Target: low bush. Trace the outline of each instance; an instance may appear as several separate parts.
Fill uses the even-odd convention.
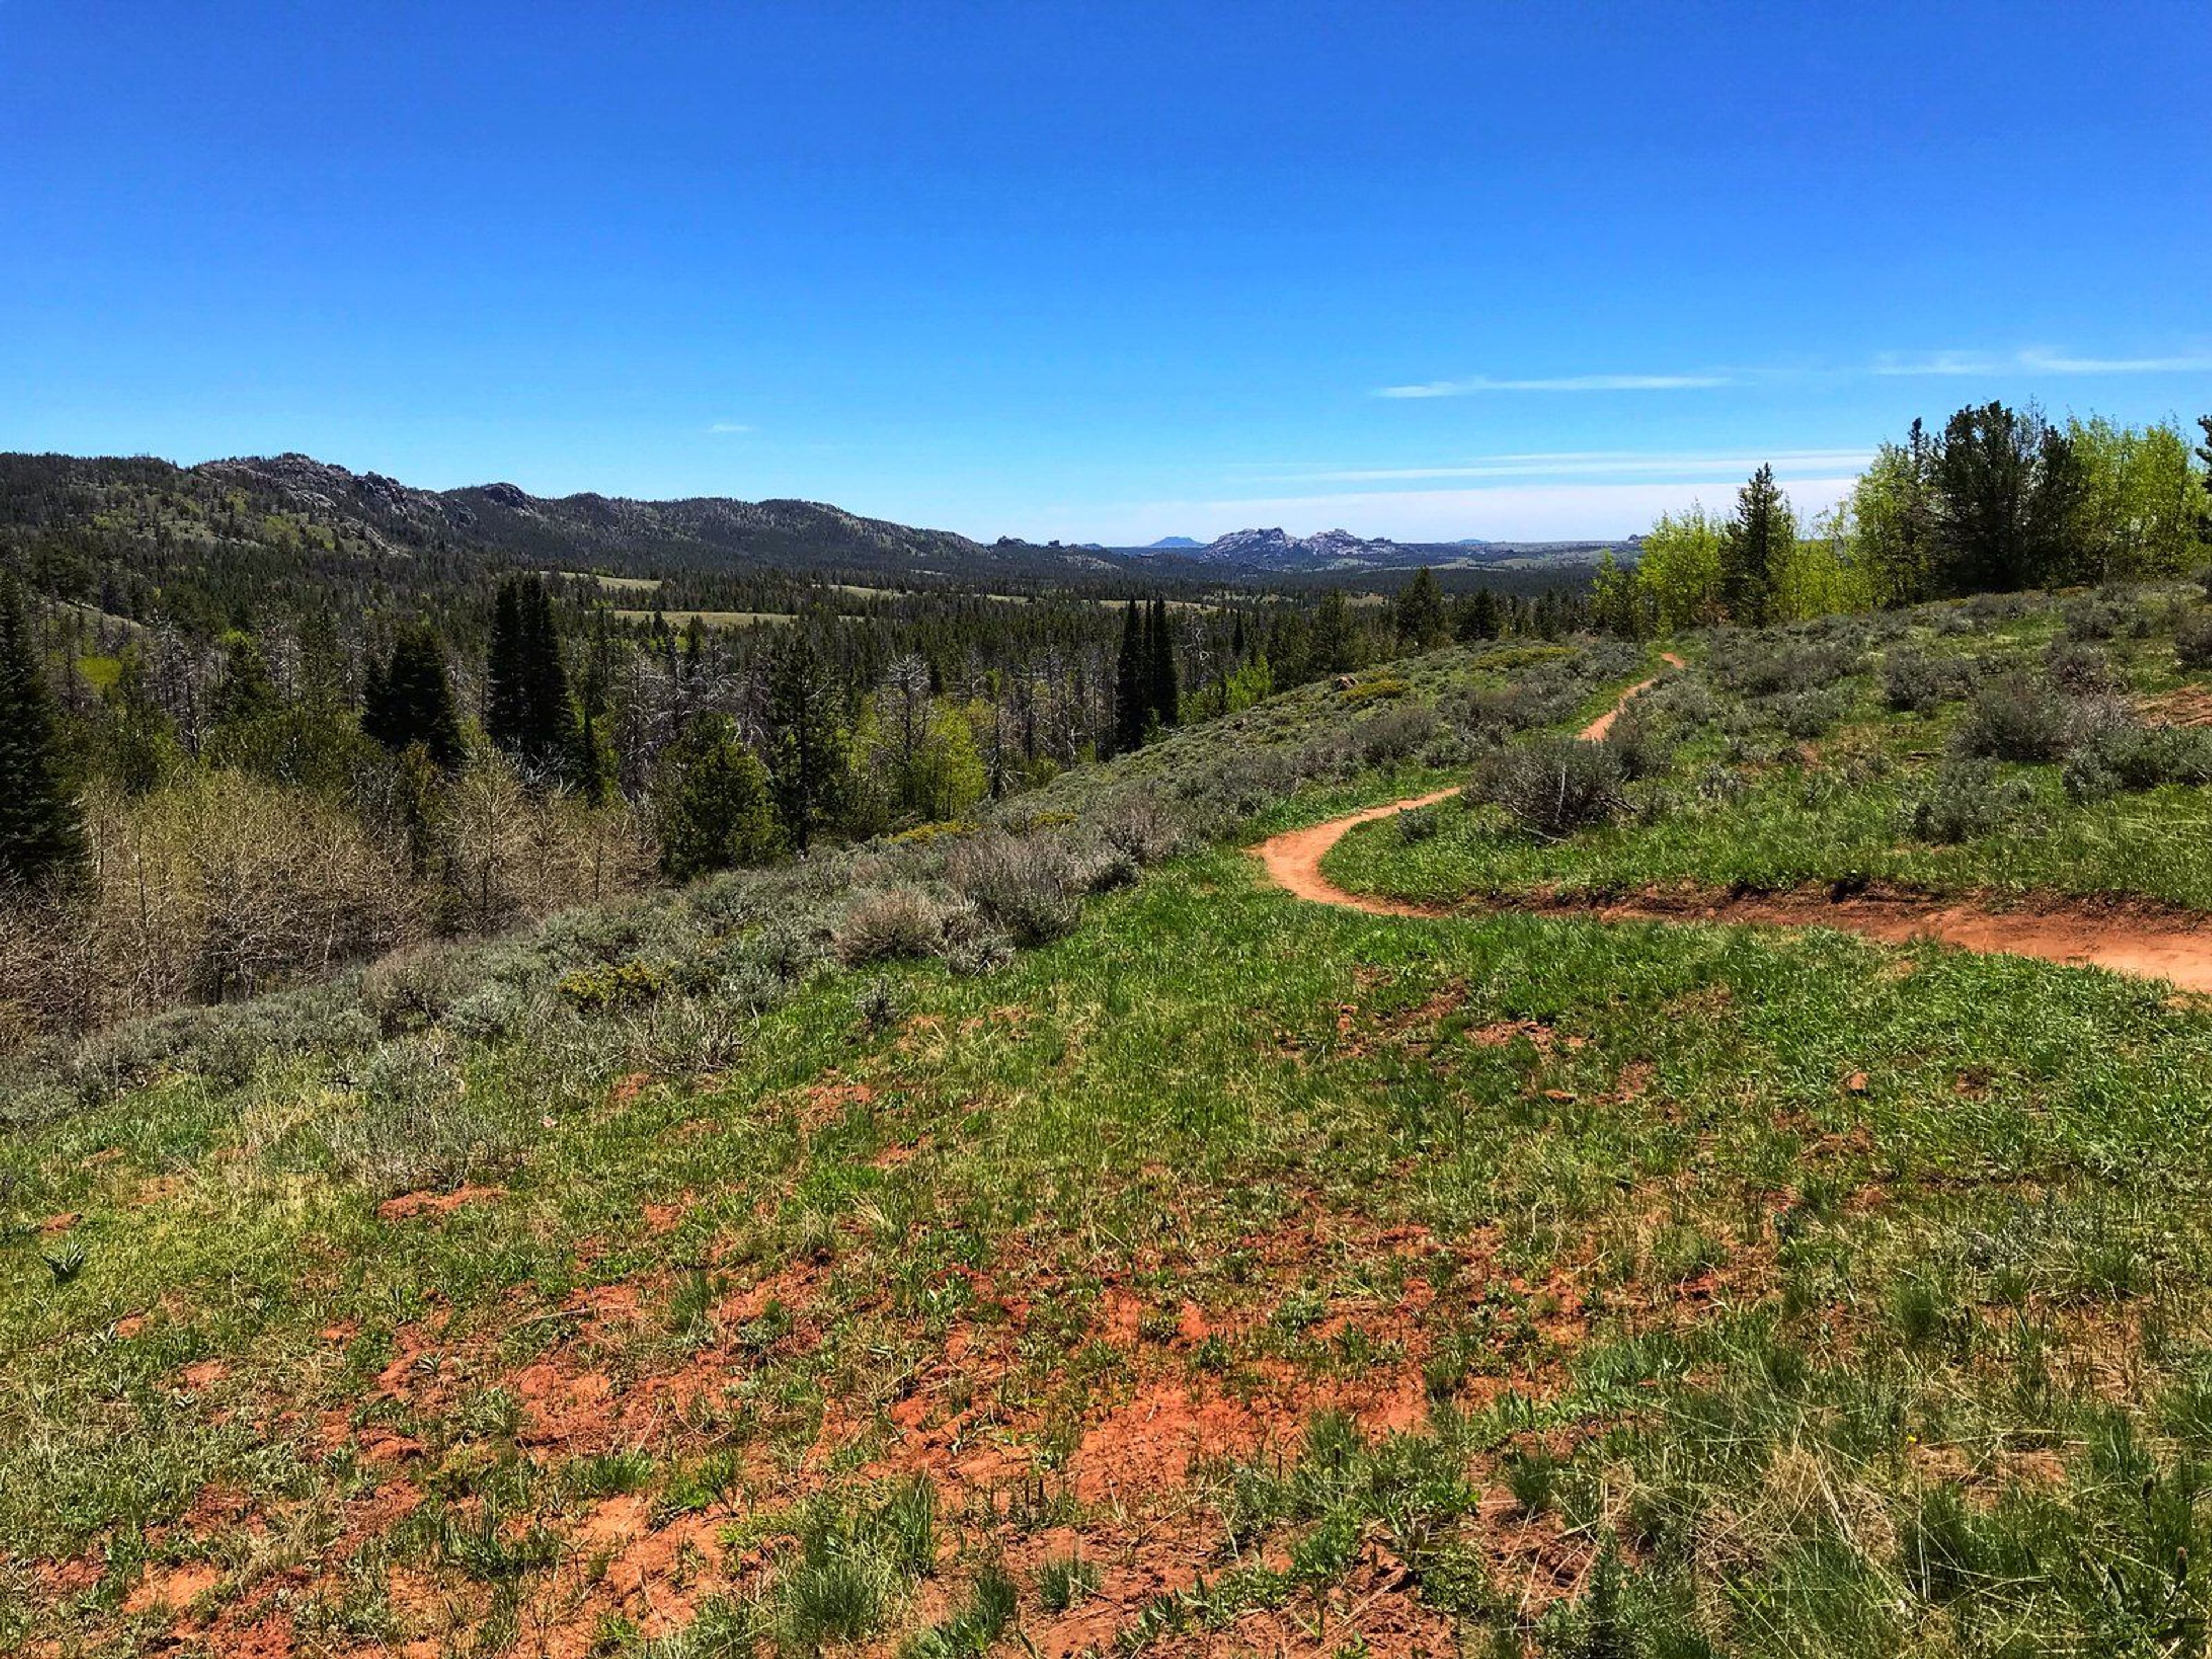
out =
[[[1338,692],[1339,701],[1346,705],[1357,707],[1373,702],[1393,700],[1406,695],[1411,690],[1411,684],[1401,678],[1386,674],[1345,686]]]
[[[1471,790],[1476,799],[1499,807],[1517,827],[1542,839],[1559,840],[1579,830],[1613,821],[1625,805],[1620,758],[1607,744],[1540,737],[1495,751],[1477,771]]]
[[[2012,672],[1984,684],[1977,692],[1954,735],[1954,745],[1960,757],[2029,763],[2051,763],[2062,757],[2069,744],[2075,712],[2068,699],[2047,684],[2024,672]]]
[[[1794,644],[1768,634],[1752,634],[1725,638],[1711,653],[1711,668],[1724,685],[1746,696],[1757,697],[1823,690],[1856,672],[1857,653],[1852,646],[1839,640]]]
[[[945,881],[977,906],[983,915],[1020,945],[1036,945],[1063,936],[1076,926],[1082,882],[1075,860],[1065,842],[1048,835],[1018,838],[992,832],[962,843],[946,860]]]
[[[1944,702],[1961,700],[1971,694],[1976,677],[1972,661],[1956,657],[1941,657],[1907,648],[1888,653],[1882,664],[1882,690],[1885,705],[1893,712],[1930,714]]]
[[[1849,706],[1849,696],[1836,688],[1785,693],[1772,697],[1765,706],[1786,736],[1802,741],[1820,737],[1834,728],[1842,719]]]
[[[1170,811],[1148,790],[1135,790],[1124,794],[1101,812],[1097,820],[1097,832],[1103,843],[1127,854],[1139,865],[1156,863],[1172,854],[1180,843],[1181,831]]]
[[[2062,610],[2066,637],[2079,641],[2107,641],[2120,636],[2131,618],[2131,608],[2101,596],[2085,596],[2068,601]]]
[[[1926,793],[1905,807],[1905,831],[1916,839],[1936,844],[1957,844],[2002,829],[2030,811],[2035,804],[2034,787],[2023,778],[2002,776],[1994,764],[1980,758],[1948,761],[1938,769]]]
[[[1442,823],[1438,807],[1432,805],[1401,811],[1395,814],[1395,822],[1401,839],[1408,845],[1431,839],[1441,830]]]
[[[1607,733],[1603,746],[1611,753],[1624,780],[1632,781],[1656,777],[1668,770],[1671,763],[1674,745],[1666,739],[1662,719],[1641,706],[1640,698],[1621,711]]]
[[[576,970],[562,977],[558,988],[562,998],[580,1013],[591,1014],[641,1006],[659,996],[669,986],[671,976],[667,965],[635,958],[618,963],[603,963]]]
[[[2043,653],[2043,672],[2051,684],[2075,696],[2094,696],[2112,692],[2119,682],[2109,657],[2096,647],[2070,639],[2054,639]]]
[[[1364,763],[1375,767],[1403,763],[1414,757],[1434,738],[1439,727],[1435,708],[1426,703],[1406,703],[1363,720],[1355,730],[1355,739]]]
[[[936,954],[943,940],[940,906],[927,893],[908,884],[860,892],[849,902],[833,935],[831,947],[839,962],[848,967],[884,960],[926,957]]]
[[[2196,728],[2142,726],[2120,709],[2081,731],[2067,758],[2061,779],[2069,799],[2086,804],[2122,793],[2151,789],[2169,783],[2198,786],[2212,783],[2212,732]]]
[[[465,1080],[441,1046],[426,1038],[405,1037],[381,1045],[363,1069],[350,1108],[322,1126],[321,1136],[335,1169],[378,1198],[432,1187],[449,1188],[479,1180],[517,1161],[523,1147],[516,1133],[466,1099]]]
[[[1503,685],[1481,685],[1461,688],[1446,695],[1439,702],[1439,711],[1449,725],[1468,741],[1488,744],[1500,743],[1511,736],[1564,716],[1568,708],[1568,699],[1556,693],[1547,696],[1543,689],[1524,679]]]
[[[2181,668],[2192,672],[2212,668],[2212,611],[2197,611],[2187,617],[2177,629],[2174,648],[2176,661]]]

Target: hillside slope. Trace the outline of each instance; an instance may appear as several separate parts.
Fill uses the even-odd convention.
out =
[[[1241,849],[1260,836],[1470,779],[1483,805],[1355,830],[1330,860],[1337,879],[1395,884],[1395,846],[1437,880],[1632,854],[1711,857],[1702,828],[1762,797],[1854,825],[1851,789],[1920,790],[1960,700],[1897,716],[1893,760],[1836,736],[1878,685],[1972,657],[1978,696],[2079,628],[2140,706],[2174,710],[2206,691],[2171,661],[2171,591],[2075,607],[1983,605],[1761,638],[1709,635],[1598,744],[1571,742],[1656,660],[1620,643],[1455,649],[1281,697],[1009,802],[996,832],[916,838],[563,919],[509,942],[397,961],[337,987],[118,1032],[15,1078],[0,1151],[0,1644],[276,1652],[983,1653],[2000,1654],[2165,1650],[2211,1608],[2212,1208],[2203,1171],[2212,1014],[2159,986],[2049,964],[1813,932],[1598,924],[1574,913],[1372,917],[1284,894]],[[1546,840],[1504,826],[1516,756],[1616,763],[1663,741],[1682,766],[1633,779],[1618,818]],[[2150,817],[2201,810],[2172,784],[2106,798]],[[1790,738],[1808,720],[1800,676],[1828,681],[1828,732]],[[2053,760],[2008,775],[2056,789]]]

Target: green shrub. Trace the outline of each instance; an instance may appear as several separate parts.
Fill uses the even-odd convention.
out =
[[[1664,774],[1671,765],[1673,745],[1664,738],[1660,718],[1641,707],[1641,698],[1624,708],[1607,732],[1603,744],[1613,758],[1624,780],[1647,780]]]
[[[1376,702],[1392,700],[1407,695],[1411,690],[1410,684],[1402,678],[1389,674],[1344,686],[1338,693],[1339,701],[1345,705],[1357,707]]]
[[[1376,767],[1406,762],[1414,757],[1435,738],[1439,728],[1435,708],[1427,703],[1407,703],[1385,711],[1359,723],[1352,734],[1364,763]]]
[[[2049,683],[2074,696],[2092,696],[2111,693],[2118,682],[2109,656],[2094,646],[2070,640],[2052,640],[2043,653],[2043,672]]]
[[[2177,663],[2184,671],[2200,672],[2212,667],[2212,611],[2199,611],[2188,617],[2177,630],[2174,648]]]
[[[945,879],[953,889],[973,902],[984,916],[1020,944],[1033,945],[1056,939],[1073,930],[1079,920],[1081,878],[1074,859],[1063,841],[1046,836],[1018,838],[994,832],[969,841],[958,847],[946,860]]]
[[[938,903],[921,890],[908,884],[860,892],[849,902],[833,937],[832,948],[839,961],[849,967],[884,960],[926,957],[937,954],[943,939],[942,912]]]
[[[423,1038],[403,1038],[381,1046],[362,1072],[350,1108],[325,1124],[320,1132],[333,1164],[342,1175],[380,1197],[426,1188],[458,1186],[481,1179],[515,1162],[522,1149],[520,1135],[466,1099],[463,1079],[440,1047]]]
[[[1916,839],[1936,844],[1956,844],[1998,830],[2031,810],[2035,803],[2034,789],[2025,779],[2003,777],[1990,762],[1975,759],[1946,761],[1936,771],[1926,793],[1907,805],[1905,814],[1905,831]]]
[[[1893,650],[1882,659],[1882,703],[1898,714],[1932,714],[1944,703],[1954,703],[1973,692],[1973,664],[1961,657],[1932,657],[1921,650]]]
[[[1479,769],[1471,788],[1474,799],[1499,807],[1517,827],[1541,839],[1558,840],[1581,830],[1612,821],[1620,811],[1625,801],[1620,760],[1608,744],[1559,738],[1538,738],[1498,750]]]
[[[2085,805],[2124,793],[2147,790],[2168,783],[2199,786],[2212,782],[2212,732],[2194,728],[2142,726],[2120,709],[2090,725],[2078,735],[2061,775],[2069,798]]]
[[[579,969],[563,976],[557,986],[561,995],[577,1012],[591,1015],[639,1007],[657,999],[671,984],[671,973],[666,964],[633,959],[616,964],[600,964]]]
[[[2058,760],[2068,749],[2074,711],[2068,700],[2044,682],[2022,672],[2013,672],[1984,684],[1976,694],[1954,738],[1960,756],[2028,763],[2048,763]]]

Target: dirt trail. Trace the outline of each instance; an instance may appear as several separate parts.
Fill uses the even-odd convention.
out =
[[[1966,902],[1876,889],[1837,897],[1822,890],[1755,896],[1688,889],[1656,891],[1612,901],[1536,901],[1520,908],[1589,915],[1605,921],[1685,921],[1839,928],[1893,945],[1929,938],[1977,952],[2028,957],[2073,966],[2094,966],[2138,977],[2165,980],[2185,990],[2212,994],[2212,918],[2147,905],[2102,905],[2063,897],[2039,898],[2032,908],[1996,911]],[[1320,867],[1324,856],[1353,827],[1438,802],[1460,792],[1453,787],[1273,836],[1253,849],[1270,878],[1297,897],[1381,916],[1437,916],[1453,910],[1350,892],[1328,880]],[[1656,676],[1632,686],[1578,734],[1585,741],[1602,740],[1627,702],[1655,684]],[[1682,667],[1682,659],[1665,653],[1668,665]]]
[[[1349,892],[1329,881],[1320,868],[1322,860],[1349,830],[1358,825],[1433,804],[1461,793],[1455,786],[1275,836],[1253,849],[1271,878],[1297,897],[1382,915],[1416,915],[1437,913],[1419,905]],[[1626,689],[1606,711],[1581,730],[1578,735],[1583,741],[1601,741],[1628,702],[1656,683],[1654,676]],[[1665,652],[1662,659],[1670,668],[1685,666],[1682,658]]]

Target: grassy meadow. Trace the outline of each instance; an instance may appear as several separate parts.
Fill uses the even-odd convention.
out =
[[[2206,1278],[2212,1014],[2159,985],[2021,960],[1759,929],[1622,925],[1518,911],[1381,919],[1290,899],[1239,848],[1261,835],[1465,778],[1601,710],[1650,659],[1620,642],[1457,648],[1275,700],[1011,802],[1000,820],[564,917],[506,941],[408,957],[323,988],[131,1027],[42,1056],[5,1084],[0,1203],[0,1647],[37,1653],[805,1654],[2159,1655],[2201,1651],[2212,1581],[2212,1297]],[[1615,746],[1612,820],[1547,841],[1483,805],[1355,831],[1329,861],[1346,885],[1440,900],[1550,884],[1898,880],[1962,890],[2129,892],[2203,907],[2201,790],[2162,781],[2070,702],[2040,762],[1948,754],[1994,673],[1933,670],[1917,708],[1891,709],[1884,653],[2050,664],[2053,639],[2101,657],[2100,702],[2185,694],[2173,647],[2199,600],[2179,590],[2107,599],[2114,625],[2036,601],[1957,627],[1931,611],[1755,641],[1701,636]],[[1778,658],[1813,683],[1759,690]]]

